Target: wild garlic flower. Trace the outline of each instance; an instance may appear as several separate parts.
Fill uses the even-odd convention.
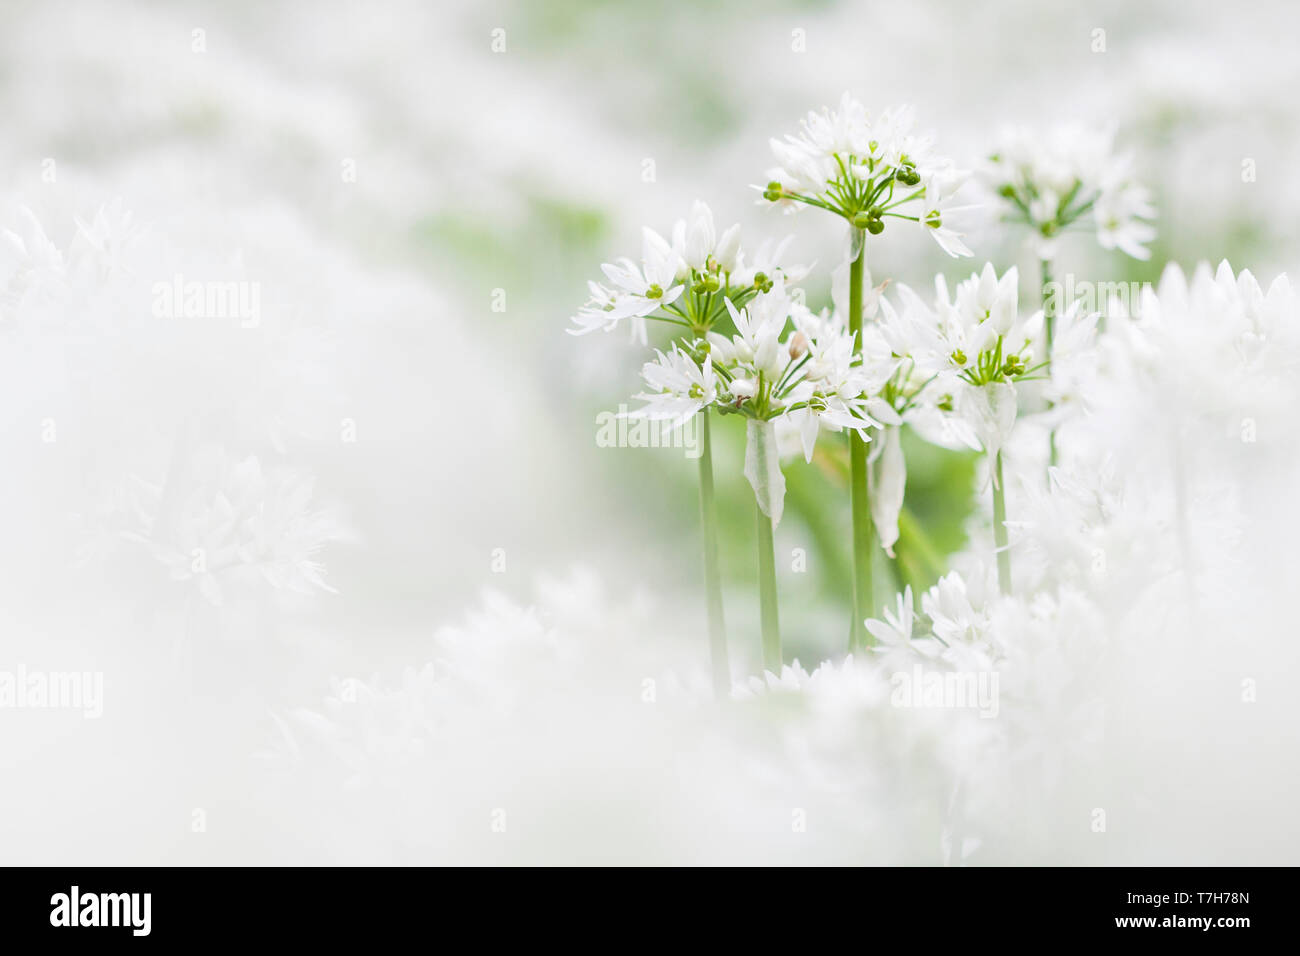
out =
[[[865,626],[877,641],[875,652],[888,666],[901,667],[910,662],[941,664],[973,670],[993,670],[1000,655],[994,641],[988,610],[970,598],[965,581],[958,572],[950,572],[922,595],[918,612],[910,586],[896,596],[895,609],[885,609],[882,619],[869,620]]]
[[[1186,457],[1209,451],[1200,435],[1217,434],[1239,441],[1261,435],[1290,434],[1295,382],[1300,374],[1300,300],[1284,274],[1271,281],[1266,291],[1248,270],[1237,274],[1225,260],[1215,269],[1202,262],[1189,277],[1174,263],[1166,267],[1156,288],[1145,288],[1139,304],[1113,311],[1101,336],[1094,376],[1082,389],[1082,398],[1094,417],[1105,423],[1111,447],[1122,449],[1126,466],[1148,467],[1152,455],[1168,458],[1172,450],[1151,439],[1162,435]]]
[[[952,414],[943,424],[963,443],[995,455],[1015,422],[1016,406],[1015,383],[1034,378],[1044,365],[1034,364],[1029,324],[1018,312],[1018,273],[1013,266],[999,278],[990,263],[984,269],[958,284],[952,296],[942,275],[936,277],[934,307],[925,304],[919,296],[904,287],[900,289],[901,310],[882,300],[882,327],[894,342],[905,344],[922,375],[934,376],[937,409]]]
[[[718,396],[717,381],[710,356],[705,354],[699,362],[675,343],[669,352],[658,351],[656,360],[643,365],[642,375],[651,390],[638,393],[635,398],[645,401],[646,405],[629,414],[633,417],[643,417],[655,420],[669,420],[671,429],[679,427],[698,412],[716,401]]]
[[[873,118],[862,104],[845,92],[836,111],[809,112],[798,134],[770,142],[778,166],[770,171],[768,184],[761,188],[763,198],[792,212],[801,204],[822,208],[844,218],[854,229],[855,242],[863,230],[875,236],[883,232],[888,218],[919,223],[951,257],[972,255],[957,232],[945,223],[953,195],[969,175],[954,168],[950,160],[934,154],[931,137],[915,133],[911,107],[896,107]]]
[[[810,462],[815,441],[823,422],[834,431],[846,428],[863,432],[878,425],[866,408],[871,375],[862,365],[853,363],[852,337],[843,325],[817,316],[785,294],[783,287],[758,297],[742,310],[726,303],[737,332],[730,339],[716,332],[710,333],[706,344],[724,382],[718,409],[725,414],[735,413],[764,422],[788,415],[800,423],[804,455]]]
[[[327,581],[320,554],[328,545],[346,537],[345,527],[332,508],[320,506],[312,477],[294,468],[264,467],[255,455],[239,459],[218,447],[204,447],[194,456],[191,479],[174,489],[140,483],[139,487],[149,503],[135,516],[142,526],[122,533],[122,539],[143,547],[166,569],[171,581],[192,583],[207,602],[221,607],[231,592],[247,591],[259,581],[275,590],[302,593],[335,590]]]
[[[816,440],[822,428],[834,431],[853,429],[869,440],[868,430],[882,425],[872,414],[873,409],[889,415],[889,409],[873,397],[882,385],[880,369],[868,366],[854,356],[853,338],[841,322],[829,316],[817,316],[787,293],[779,275],[768,291],[754,296],[739,309],[728,296],[722,299],[733,333],[723,334],[722,326],[690,341],[684,341],[645,365],[641,374],[649,387],[635,397],[647,403],[628,415],[670,421],[675,428],[709,405],[722,415],[739,415],[749,421],[746,471],[767,513],[779,521],[785,482],[780,474],[776,422],[797,430],[806,460],[811,461]]]
[[[717,233],[710,207],[698,201],[693,204],[689,216],[673,225],[670,241],[648,227],[644,229],[640,263],[626,257],[601,266],[607,283],[589,282],[590,299],[573,318],[572,334],[585,334],[599,329],[610,330],[630,318],[634,341],[647,344],[646,318],[654,318],[684,327],[692,337],[702,336],[718,321],[726,318],[724,300],[739,306],[772,287],[774,281],[783,277],[795,282],[807,272],[799,267],[785,268],[778,262],[788,243],[761,245],[752,263],[747,263],[741,244],[738,224]]]
[[[1063,125],[1045,133],[1018,128],[1005,129],[985,171],[985,178],[1007,206],[1010,221],[1026,224],[1035,234],[1040,259],[1054,259],[1055,240],[1068,228],[1090,216],[1100,245],[1108,250],[1117,248],[1133,258],[1145,260],[1151,256],[1145,245],[1155,237],[1156,232],[1149,222],[1156,214],[1147,190],[1134,179],[1131,157],[1113,152],[1113,130],[1089,130],[1075,125]]]

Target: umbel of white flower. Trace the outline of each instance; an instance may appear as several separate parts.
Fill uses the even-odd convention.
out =
[[[957,232],[944,220],[955,210],[950,200],[970,174],[956,169],[950,160],[935,154],[931,137],[915,132],[911,107],[895,107],[873,117],[862,104],[845,92],[837,110],[808,113],[798,133],[770,143],[778,165],[769,172],[769,182],[761,189],[764,199],[793,212],[803,205],[818,207],[843,217],[852,226],[855,243],[865,232],[876,236],[885,231],[887,219],[918,223],[953,257],[972,255]]]
[[[629,415],[670,421],[675,428],[710,405],[722,416],[737,415],[747,419],[746,475],[754,489],[760,509],[776,524],[782,516],[785,483],[779,465],[775,427],[778,420],[797,430],[806,459],[811,461],[819,431],[851,429],[862,433],[881,424],[869,413],[872,407],[887,414],[889,409],[874,398],[894,365],[855,363],[851,336],[842,323],[829,316],[817,316],[789,295],[780,277],[767,292],[757,294],[742,309],[723,299],[735,332],[730,337],[714,330],[691,342],[677,345],[644,366],[642,374],[648,389],[635,396],[646,403]]]
[[[701,414],[700,505],[714,690],[723,695],[731,688],[718,561],[717,515],[713,487],[710,409],[746,415],[754,424],[746,471],[754,484],[760,507],[760,588],[762,595],[764,660],[779,669],[781,659],[776,618],[772,531],[782,508],[784,483],[769,433],[771,416],[815,405],[818,416],[831,419],[840,409],[837,396],[823,393],[772,364],[772,354],[790,345],[779,340],[792,308],[784,284],[800,279],[808,270],[779,264],[788,242],[764,242],[751,257],[742,249],[737,225],[718,233],[709,207],[696,201],[688,217],[675,223],[669,240],[649,228],[643,230],[641,261],[625,258],[602,266],[607,283],[590,282],[590,301],[574,316],[573,335],[612,329],[625,319],[630,320],[634,341],[647,344],[647,319],[675,327],[675,338],[644,369],[646,407],[633,414],[670,421],[674,428]],[[733,342],[712,331],[719,324],[738,330]],[[715,346],[727,354],[721,362],[711,353]]]
[[[1002,450],[1016,420],[1017,404],[1015,383],[1041,377],[1045,362],[1034,363],[1028,325],[1018,311],[1018,272],[1013,266],[999,278],[991,264],[957,285],[951,298],[942,275],[937,277],[933,307],[908,290],[901,290],[902,310],[896,310],[886,299],[881,302],[883,334],[904,346],[923,374],[931,376],[940,396],[936,407],[949,414],[942,422],[953,436],[973,448],[983,450],[989,458],[994,498],[994,532],[1002,588],[1010,589],[1010,573],[1006,524]]]
[[[765,241],[751,257],[741,248],[739,225],[734,225],[718,233],[710,208],[697,200],[686,219],[676,221],[669,241],[648,226],[642,232],[642,254],[639,262],[625,257],[601,266],[606,282],[589,281],[589,300],[573,318],[572,335],[612,329],[625,319],[631,322],[633,339],[643,345],[647,343],[646,318],[681,326],[691,336],[704,334],[719,320],[725,318],[724,301],[740,307],[757,293],[769,290],[780,277],[796,283],[808,271],[801,267],[784,268],[779,264],[790,239],[775,245]]]
[[[909,355],[917,375],[927,380],[933,408],[946,413],[938,427],[962,445],[996,456],[1015,422],[1016,402],[1014,383],[1037,377],[1044,363],[1034,363],[1028,329],[1034,319],[1021,317],[1018,310],[1018,272],[1013,266],[999,277],[989,263],[958,284],[951,296],[944,276],[936,276],[933,304],[928,304],[907,286],[897,286],[898,306],[882,296],[880,330],[892,347]],[[934,418],[920,423],[924,434],[934,434]]]
[[[1034,235],[1040,259],[1054,259],[1057,239],[1071,227],[1091,219],[1099,244],[1106,249],[1117,249],[1136,259],[1147,260],[1151,254],[1145,245],[1157,234],[1149,222],[1156,214],[1147,190],[1134,179],[1132,157],[1114,152],[1114,130],[1090,129],[1077,125],[1062,125],[1046,131],[1011,128],[1002,130],[997,147],[983,171],[983,176],[1003,202],[1009,221],[1027,225]]]

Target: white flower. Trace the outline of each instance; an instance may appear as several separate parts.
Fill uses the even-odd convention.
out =
[[[752,260],[743,250],[737,254],[735,267],[732,271],[732,278],[736,285],[743,287],[754,285],[760,275],[772,280],[780,276],[788,284],[799,283],[809,272],[811,267],[802,265],[785,266],[781,264],[785,252],[792,241],[794,236],[787,236],[778,242],[768,239],[764,240],[753,255]]]
[[[678,274],[678,258],[653,230],[646,229],[643,238],[643,260],[640,266],[626,258],[602,265],[602,270],[613,288],[589,284],[592,293],[591,300],[573,319],[578,328],[570,330],[573,334],[584,334],[600,328],[610,330],[622,319],[632,318],[640,319],[676,301],[684,289],[682,285],[672,285]],[[637,339],[645,343],[644,321],[635,327]]]
[[[75,272],[85,272],[99,280],[123,273],[125,269],[125,257],[142,234],[130,210],[126,209],[120,198],[98,209],[90,224],[77,217],[77,234],[69,249],[70,269]]]
[[[932,171],[925,180],[925,193],[922,199],[924,210],[922,221],[940,247],[952,257],[968,257],[974,255],[962,240],[962,235],[946,224],[952,214],[971,207],[958,207],[952,205],[953,194],[969,179],[969,172],[955,170],[949,167],[942,167]]]
[[[923,613],[929,618],[934,635],[948,645],[979,639],[988,623],[987,616],[973,608],[964,579],[956,572],[950,572],[942,577],[921,599]]]
[[[675,346],[668,353],[658,352],[656,361],[645,363],[641,373],[651,390],[634,396],[646,402],[645,406],[629,413],[629,417],[644,417],[656,420],[671,420],[670,428],[677,428],[700,410],[717,400],[717,382],[710,356],[706,355],[702,366],[679,347]]]
[[[789,301],[780,290],[766,295],[757,296],[748,307],[738,310],[729,299],[724,302],[738,333],[732,340],[732,355],[753,372],[767,375],[769,384],[773,384],[788,361],[788,356],[783,354],[780,342],[780,335],[789,311]],[[710,342],[724,339],[715,333],[710,335]]]
[[[861,104],[845,92],[837,110],[808,113],[798,134],[770,142],[778,166],[770,172],[768,185],[760,188],[765,199],[792,211],[799,204],[817,206],[842,216],[853,226],[853,258],[857,258],[858,242],[864,234],[880,235],[888,219],[919,222],[951,256],[971,255],[958,233],[943,221],[955,209],[949,202],[967,175],[954,169],[950,161],[934,155],[931,137],[915,134],[910,107],[889,108],[874,119]]]
[[[1131,158],[1113,153],[1114,130],[1088,128],[1070,124],[1043,131],[1014,128],[1003,129],[995,152],[984,171],[984,177],[1014,219],[1030,227],[1041,258],[1053,258],[1056,238],[1067,227],[1091,212],[1099,242],[1104,249],[1119,249],[1132,257],[1145,260],[1151,255],[1145,245],[1155,237],[1155,229],[1147,222],[1157,215],[1146,190],[1133,179]]]
[[[734,273],[739,265],[741,252],[739,224],[734,224],[725,231],[718,241],[714,250],[714,257],[722,273]]]
[[[916,618],[911,588],[907,586],[903,593],[896,595],[896,609],[892,612],[888,609],[884,610],[884,620],[871,619],[865,622],[865,626],[875,639],[885,645],[885,649],[896,649],[907,646],[911,641]]]
[[[1157,234],[1155,228],[1142,220],[1153,218],[1156,212],[1147,198],[1145,191],[1136,187],[1101,194],[1097,200],[1094,209],[1098,241],[1104,249],[1117,249],[1136,259],[1148,260],[1151,254],[1144,244],[1153,240]]]
[[[57,301],[67,292],[66,266],[63,255],[46,234],[35,214],[25,205],[18,209],[22,220],[17,232],[7,229],[0,230],[0,309],[16,311],[24,302]]]
[[[674,247],[689,267],[699,271],[705,271],[709,258],[713,253],[716,241],[716,234],[712,213],[708,206],[700,201],[695,201],[692,206],[689,216],[684,220],[679,220],[673,231]]]

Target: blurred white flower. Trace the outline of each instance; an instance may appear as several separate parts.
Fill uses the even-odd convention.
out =
[[[1114,131],[1067,124],[1044,131],[1008,127],[1001,132],[997,147],[984,172],[985,179],[1003,202],[1010,220],[1030,227],[1041,259],[1053,259],[1057,238],[1070,226],[1091,215],[1099,244],[1106,249],[1118,249],[1135,258],[1144,260],[1151,257],[1146,245],[1157,235],[1149,222],[1157,215],[1146,190],[1133,177],[1131,157],[1114,153]]]
[[[711,356],[705,354],[702,363],[698,363],[678,346],[674,345],[668,353],[658,352],[656,360],[643,365],[642,374],[651,391],[638,393],[635,397],[646,402],[643,407],[628,413],[628,417],[644,417],[656,420],[670,420],[670,428],[678,428],[702,409],[714,403],[718,398],[717,382]]]
[[[315,589],[331,591],[318,556],[326,545],[343,537],[343,526],[330,510],[317,507],[313,500],[313,479],[290,468],[264,469],[257,457],[235,459],[218,448],[201,448],[183,471],[174,471],[164,486],[151,486],[154,507],[139,530],[125,532],[123,538],[141,544],[168,569],[172,581],[192,581],[211,604],[222,605],[228,588],[246,586],[251,574],[277,590],[309,593]]]

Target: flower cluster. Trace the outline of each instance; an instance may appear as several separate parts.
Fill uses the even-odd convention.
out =
[[[816,315],[788,292],[781,278],[738,309],[730,298],[724,298],[731,334],[713,328],[702,337],[676,345],[644,366],[642,374],[649,388],[635,396],[646,403],[631,414],[681,424],[695,414],[711,407],[722,416],[737,415],[749,420],[746,473],[759,496],[764,512],[779,522],[783,484],[778,466],[776,423],[797,431],[806,460],[811,461],[818,435],[823,428],[836,432],[847,429],[863,434],[881,424],[871,413],[892,416],[891,409],[876,397],[891,373],[891,367],[864,363],[854,354],[853,337],[836,314]]]
[[[625,259],[603,267],[610,285],[593,283],[591,299],[575,318],[576,334],[635,318],[634,338],[646,342],[645,319],[657,319],[682,330],[643,367],[642,407],[626,414],[669,422],[674,428],[702,415],[701,506],[714,654],[721,647],[721,600],[717,585],[709,417],[746,420],[745,474],[755,491],[759,516],[759,583],[765,665],[779,667],[772,528],[781,517],[785,488],[779,450],[799,448],[810,463],[821,431],[847,433],[853,577],[850,652],[866,651],[872,641],[864,622],[875,617],[874,548],[885,550],[895,584],[907,594],[907,557],[934,553],[904,504],[907,479],[902,427],[942,447],[972,449],[985,455],[998,590],[1013,595],[1005,455],[1022,408],[1047,428],[1046,485],[1058,460],[1057,430],[1078,416],[1105,351],[1097,347],[1098,316],[1076,302],[1022,314],[1017,268],[998,273],[991,262],[951,288],[940,273],[930,300],[901,285],[887,295],[888,282],[873,287],[864,252],[866,237],[882,235],[887,218],[916,222],[926,228],[952,256],[972,254],[945,220],[965,175],[935,152],[931,138],[916,132],[910,109],[889,109],[875,117],[846,93],[837,109],[808,114],[798,134],[771,142],[778,164],[762,191],[765,200],[791,211],[806,206],[828,211],[850,225],[847,261],[832,275],[832,308],[815,315],[791,287],[807,270],[786,270],[777,265],[785,244],[747,270],[736,226],[718,233],[708,208],[698,202],[666,239],[646,229],[641,263]],[[1044,141],[1012,133],[991,165],[996,190],[1045,241],[1090,213],[1097,219],[1102,244],[1144,256],[1153,210],[1130,174],[1130,161],[1112,155],[1110,138],[1062,131]],[[1014,483],[1024,487],[1032,460],[1017,456],[1009,469]],[[1048,303],[1051,252],[1042,249],[1042,300]],[[906,526],[909,538],[902,558],[896,549]]]
[[[1149,221],[1156,215],[1147,190],[1134,179],[1132,157],[1114,153],[1112,132],[1065,124],[1044,133],[1020,128],[1005,129],[985,171],[985,177],[1008,208],[1010,220],[1029,226],[1037,240],[1041,259],[1054,258],[1056,239],[1068,228],[1090,216],[1100,245],[1106,249],[1119,249],[1131,257],[1144,260],[1151,257],[1146,245],[1156,234]]]
[[[601,266],[607,283],[589,281],[590,298],[574,317],[572,334],[585,334],[599,329],[608,331],[626,319],[631,320],[634,341],[647,344],[646,318],[674,323],[702,335],[725,315],[724,301],[739,307],[761,292],[770,291],[777,280],[798,281],[807,271],[798,267],[784,268],[779,264],[788,242],[762,244],[749,259],[741,248],[739,225],[733,225],[718,234],[710,207],[697,200],[686,219],[676,221],[669,240],[647,226],[643,231],[642,255],[640,263],[626,257]]]
[[[821,208],[841,216],[853,226],[855,238],[864,230],[874,236],[883,233],[888,218],[921,224],[951,257],[972,255],[960,237],[944,220],[954,209],[951,198],[970,175],[934,152],[932,138],[916,132],[910,107],[892,108],[873,118],[862,104],[845,92],[836,111],[809,112],[798,134],[770,142],[778,165],[769,172],[769,182],[762,188],[763,198],[793,212],[801,204]]]
[[[714,329],[684,348],[679,346],[643,367],[643,377],[654,390],[637,395],[648,403],[637,412],[653,418],[672,418],[675,423],[711,404],[722,414],[737,414],[764,422],[785,416],[798,422],[806,456],[810,460],[821,424],[836,430],[842,428],[865,429],[875,424],[867,412],[868,397],[873,391],[872,368],[854,362],[851,336],[835,317],[815,315],[789,294],[780,281],[768,292],[757,296],[745,307],[737,309],[729,299],[724,302],[734,331],[730,336]]]
[[[999,277],[990,263],[958,284],[951,295],[943,276],[936,277],[933,306],[906,286],[898,286],[898,306],[882,297],[880,331],[895,352],[908,355],[917,373],[929,381],[934,407],[945,414],[937,419],[945,435],[939,443],[950,444],[945,438],[995,456],[1014,424],[1017,404],[1014,383],[1033,378],[1043,365],[1034,363],[1029,330],[1030,322],[1018,310],[1018,272],[1013,266]],[[935,435],[933,425],[925,430],[927,435]]]

